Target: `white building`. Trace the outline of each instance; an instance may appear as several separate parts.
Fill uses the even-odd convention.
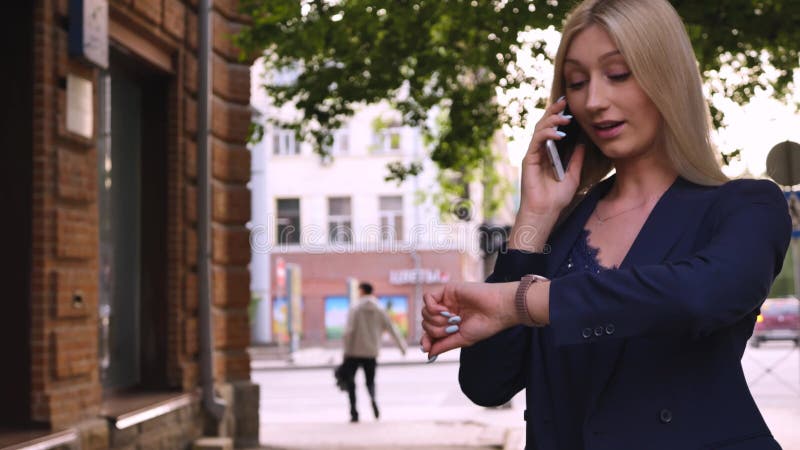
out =
[[[317,344],[337,340],[348,298],[348,277],[371,282],[378,296],[393,308],[393,316],[412,342],[419,339],[419,311],[422,291],[445,281],[480,280],[483,274],[477,229],[484,219],[481,215],[482,187],[476,183],[470,185],[470,201],[452,205],[459,213],[470,212],[459,217],[452,213],[442,214],[433,201],[433,194],[437,192],[436,167],[429,158],[419,130],[398,125],[397,115],[386,104],[362,107],[347,125],[336,132],[332,150],[333,160],[324,161],[314,153],[310,144],[297,142],[292,131],[278,129],[265,122],[264,139],[252,148],[252,236],[251,291],[261,299],[254,339],[263,342],[282,337],[284,308],[283,293],[273,288],[275,258],[299,265],[302,270],[302,299],[303,341]],[[400,184],[385,181],[387,163],[420,161],[424,167],[423,173]],[[280,109],[271,106],[261,89],[253,89],[251,104],[264,117],[289,117],[297,112],[287,107]],[[255,65],[252,79],[255,84],[260,78]]]

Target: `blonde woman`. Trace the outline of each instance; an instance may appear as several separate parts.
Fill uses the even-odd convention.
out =
[[[455,283],[424,295],[422,347],[431,357],[462,346],[459,380],[462,390],[475,404],[502,405],[526,387],[527,448],[543,450],[598,449],[779,449],[748,391],[740,361],[760,307],[782,265],[790,237],[790,220],[781,190],[771,181],[742,180],[728,181],[719,168],[709,137],[709,116],[693,51],[679,16],[666,0],[587,0],[576,7],[567,20],[556,60],[551,104],[537,125],[523,163],[520,207],[507,244],[486,283]],[[574,121],[580,126],[577,146],[562,181],[557,181],[546,155],[546,141],[565,138],[555,129]],[[561,115],[568,104],[572,117]]]

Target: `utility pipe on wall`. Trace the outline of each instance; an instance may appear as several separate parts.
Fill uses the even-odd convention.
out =
[[[211,169],[210,135],[212,82],[211,59],[213,30],[211,13],[213,0],[200,0],[198,7],[198,134],[197,138],[198,184],[198,272],[199,318],[200,379],[202,387],[202,403],[207,412],[218,420],[222,419],[226,407],[225,403],[215,395],[213,374],[213,336],[211,306],[211,270],[212,266],[211,251]]]

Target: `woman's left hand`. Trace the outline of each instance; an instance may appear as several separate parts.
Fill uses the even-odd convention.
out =
[[[421,341],[422,349],[432,357],[453,349],[472,345],[518,323],[513,300],[519,282],[509,283],[451,283],[423,295],[422,326],[425,332]]]

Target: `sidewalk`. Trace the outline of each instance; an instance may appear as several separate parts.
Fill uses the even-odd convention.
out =
[[[451,423],[445,422],[404,422],[382,423],[375,422],[355,424],[334,424],[330,423],[265,425],[261,427],[262,440],[269,436],[269,445],[258,450],[310,450],[314,449],[381,450],[452,450],[456,449],[469,450],[524,450],[522,430],[510,430],[504,427],[474,422]]]
[[[342,350],[338,348],[311,347],[299,349],[289,356],[287,352],[274,348],[251,347],[249,351],[251,356],[251,367],[253,371],[264,370],[287,370],[333,368],[342,363]],[[427,354],[421,352],[419,347],[410,346],[404,356],[397,347],[383,347],[377,359],[379,365],[388,366],[415,364],[424,364],[428,362]],[[438,356],[436,363],[457,363],[459,359],[459,350],[454,350]]]
[[[522,422],[517,419],[521,412],[508,410],[499,414],[509,415],[508,420],[486,421],[476,417],[462,417],[452,420],[426,420],[424,413],[398,420],[372,421],[370,416],[358,424],[321,422],[312,419],[305,423],[262,423],[260,427],[262,446],[257,450],[316,450],[328,449],[351,450],[498,450],[524,450],[524,431]],[[278,373],[308,369],[332,369],[342,361],[342,349],[314,347],[300,349],[289,356],[285,349],[256,347],[250,349],[253,373]],[[426,365],[427,357],[417,346],[409,348],[404,356],[396,347],[383,347],[377,360],[380,366]],[[452,367],[458,362],[459,351],[455,350],[439,356],[435,365],[445,364]],[[317,402],[324,405],[329,401],[321,397]],[[519,425],[510,427],[505,424]]]

